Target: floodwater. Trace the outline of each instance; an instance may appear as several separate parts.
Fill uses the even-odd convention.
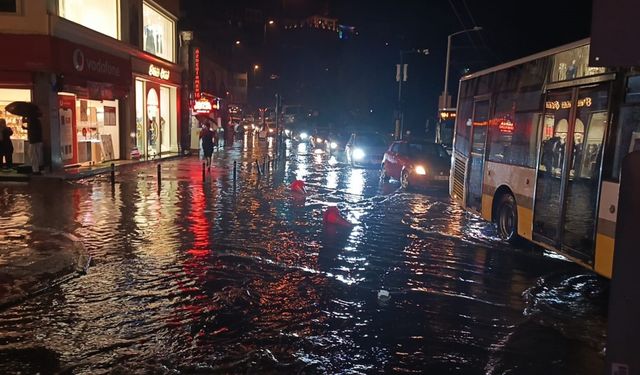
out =
[[[155,163],[119,171],[113,188],[107,175],[74,182],[50,181],[46,185],[0,184],[1,225],[5,241],[24,240],[34,228],[47,228],[70,233],[82,239],[93,258],[89,272],[22,303],[0,311],[0,373],[142,374],[275,373],[291,374],[340,373],[519,374],[602,374],[604,366],[608,281],[554,254],[535,248],[514,248],[497,239],[493,226],[453,204],[445,191],[404,192],[395,181],[381,186],[377,170],[354,169],[324,155],[309,154],[304,148],[289,144],[287,160],[258,179],[254,161],[267,155],[257,142],[248,141],[217,157],[214,168],[202,179],[201,163],[195,157],[163,162],[160,190],[157,183]],[[329,205],[337,205],[347,219],[356,224],[351,228],[324,228],[321,215]],[[307,197],[294,196],[287,187],[295,179],[306,181]],[[239,167],[235,194],[231,171],[234,159]],[[380,289],[390,292],[389,300],[378,299]]]

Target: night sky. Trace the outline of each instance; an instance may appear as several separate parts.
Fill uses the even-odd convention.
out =
[[[250,98],[251,104],[269,106],[273,92],[280,91],[288,103],[315,106],[333,123],[355,122],[386,129],[391,126],[398,91],[395,79],[395,66],[399,61],[400,50],[429,48],[429,56],[406,54],[409,67],[409,81],[402,85],[406,127],[422,132],[428,119],[432,125],[437,115],[438,96],[443,89],[447,39],[448,34],[479,25],[484,30],[455,36],[452,40],[449,92],[455,94],[458,80],[464,71],[475,71],[588,37],[591,26],[591,0],[546,1],[468,0],[378,1],[352,0],[316,1],[304,0],[247,0],[233,1],[183,0],[182,29],[190,28],[209,42],[231,69],[249,71],[248,67],[258,62],[264,67],[263,75],[254,77],[250,84],[258,87]],[[359,34],[353,38],[341,41],[337,38],[315,39],[307,36],[309,43],[296,42],[282,27],[285,20],[301,19],[313,14],[324,14],[338,19],[339,23],[354,26]],[[275,19],[279,27],[268,30],[269,44],[263,49],[263,22],[267,19]],[[234,40],[242,40],[244,49],[234,57],[231,47]],[[275,83],[265,78],[275,73],[280,79]]]

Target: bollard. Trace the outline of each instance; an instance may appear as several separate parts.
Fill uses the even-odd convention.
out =
[[[237,174],[237,163],[238,162],[234,161],[233,166],[233,179],[234,189],[235,189]]]
[[[161,185],[161,166],[159,163],[157,166],[157,179],[158,189],[160,189]]]
[[[206,173],[205,172],[205,163],[202,163],[202,179],[205,180]]]
[[[111,163],[111,169],[110,176],[112,186],[114,183],[115,185],[115,167],[114,163]]]

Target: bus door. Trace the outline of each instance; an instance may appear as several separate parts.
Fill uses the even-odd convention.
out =
[[[548,92],[546,97],[544,122],[542,131],[535,200],[533,233],[535,239],[553,246],[573,256],[589,263],[593,260],[598,199],[600,186],[600,170],[603,140],[608,119],[609,82],[592,85]]]
[[[468,163],[469,167],[467,178],[467,196],[466,203],[467,207],[480,212],[482,208],[482,195],[483,173],[484,160],[489,113],[490,108],[488,99],[484,98],[475,101],[472,120],[471,149]]]

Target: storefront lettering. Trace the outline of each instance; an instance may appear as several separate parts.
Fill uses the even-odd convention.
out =
[[[547,101],[544,108],[553,110],[566,109],[570,109],[572,106],[572,101]],[[590,107],[592,104],[592,98],[588,97],[577,100],[577,107]]]
[[[194,95],[196,99],[200,99],[201,94],[200,81],[200,52],[199,48],[196,48],[194,52]]]
[[[148,74],[153,77],[159,78],[164,80],[168,80],[170,77],[170,71],[166,69],[150,64],[149,67]]]
[[[72,56],[74,68],[79,72],[83,72],[86,67],[89,72],[108,75],[116,77],[120,77],[120,68],[116,66],[111,64],[107,61],[102,59],[95,60],[85,56],[84,52],[80,49],[75,49]]]

